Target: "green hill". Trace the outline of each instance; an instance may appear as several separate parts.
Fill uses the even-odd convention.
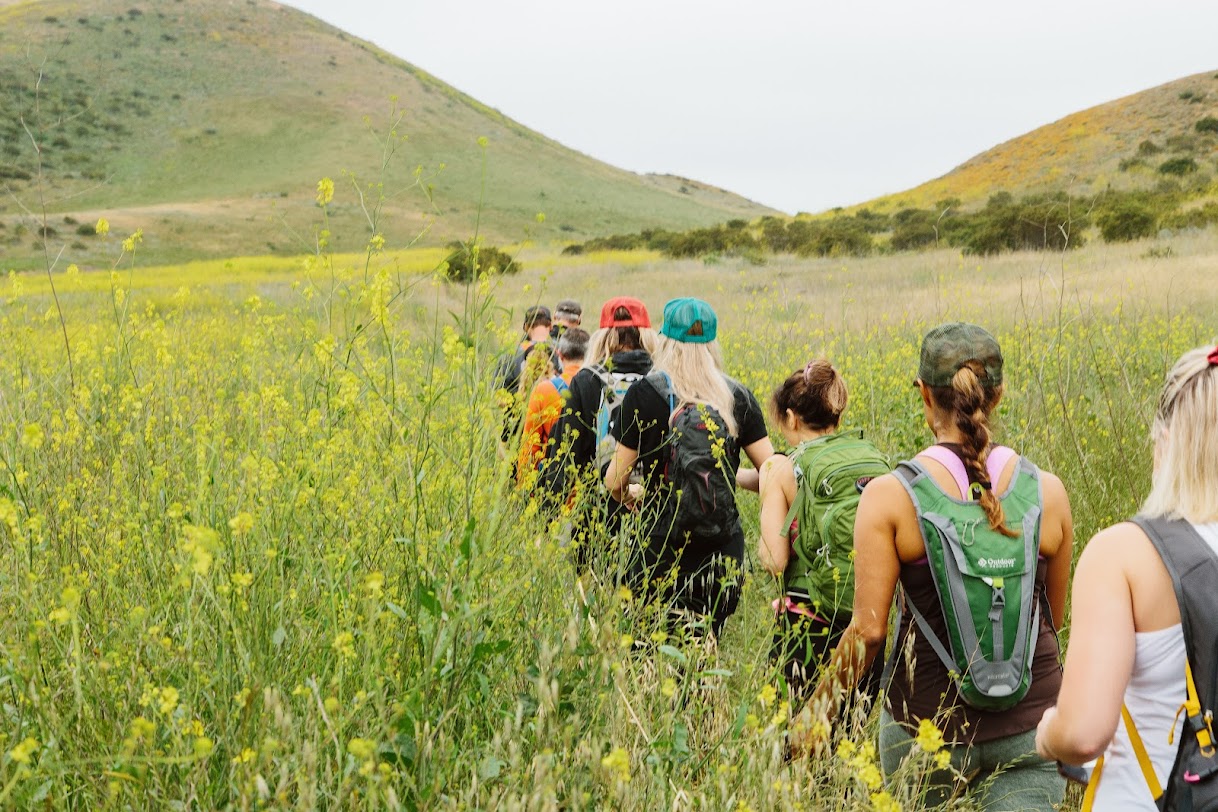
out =
[[[319,213],[313,203],[316,180],[332,176],[338,188],[332,211],[336,248],[358,248],[369,237],[366,218],[348,172],[365,186],[382,178],[387,200],[381,228],[392,248],[425,231],[428,244],[469,236],[476,229],[498,241],[574,239],[656,226],[686,228],[769,213],[767,208],[714,187],[668,176],[642,176],[614,168],[537,134],[409,64],[304,13],[263,0],[0,0],[0,206],[0,263],[18,268],[35,252],[40,224],[39,165],[54,239],[69,239],[74,262],[103,262],[103,254],[85,232],[100,214],[109,218],[116,233],[143,227],[150,260],[309,250]],[[379,171],[396,109],[402,116],[387,171]]]
[[[907,191],[882,197],[856,207],[892,211],[935,206],[938,201],[955,198],[965,205],[984,201],[1002,190],[1018,196],[1064,191],[1076,196],[1095,196],[1107,190],[1153,189],[1165,181],[1189,187],[1204,195],[1218,168],[1218,74],[1209,72],[1184,78],[1073,114],[1003,143],[971,159],[945,175]],[[1172,160],[1180,171],[1171,172]]]

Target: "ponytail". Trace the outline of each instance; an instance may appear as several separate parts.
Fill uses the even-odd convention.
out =
[[[1000,387],[985,387],[981,381],[986,372],[979,362],[971,361],[960,367],[954,374],[949,387],[937,387],[932,390],[936,404],[952,417],[961,435],[961,459],[972,480],[980,484],[979,503],[988,518],[992,529],[1009,538],[1016,538],[1020,534],[1007,527],[1003,508],[993,489],[994,483],[989,482],[986,464],[992,437],[989,422],[989,414],[997,403],[1001,391]]]

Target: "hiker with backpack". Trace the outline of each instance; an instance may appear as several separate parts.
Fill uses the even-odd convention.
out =
[[[513,351],[512,355],[504,358],[498,369],[497,379],[499,383],[498,388],[512,395],[517,394],[523,364],[533,346],[548,339],[552,322],[549,308],[543,305],[528,307],[524,313],[523,328],[524,334]]]
[[[610,431],[618,446],[604,478],[612,497],[640,515],[641,547],[633,557],[629,583],[643,601],[657,600],[669,605],[671,618],[698,635],[707,630],[715,638],[737,606],[745,540],[735,500],[736,477],[742,451],[758,467],[773,454],[760,406],[752,393],[724,373],[716,339],[718,318],[708,303],[691,297],[667,302],[651,373],[630,387]],[[637,466],[642,466],[642,485],[629,482]]]
[[[1036,737],[1040,755],[1075,766],[1100,758],[1089,775],[1083,810],[1218,811],[1218,768],[1213,719],[1218,700],[1218,346],[1185,352],[1168,374],[1151,430],[1155,453],[1151,489],[1138,517],[1100,531],[1084,548],[1074,574],[1070,639],[1058,704],[1045,712]]]
[[[565,407],[573,379],[583,366],[589,339],[588,332],[578,328],[569,328],[563,332],[556,345],[555,352],[561,363],[561,372],[537,382],[529,396],[525,409],[520,448],[516,465],[517,482],[520,487],[529,489],[537,482],[537,472],[551,445],[551,434]]]
[[[500,361],[495,374],[499,403],[503,411],[499,451],[510,459],[514,459],[512,438],[520,426],[524,400],[530,392],[537,379],[530,380],[522,387],[521,379],[528,361],[538,343],[547,341],[551,324],[550,310],[542,304],[525,309],[523,325],[524,335],[510,355],[505,355]]]
[[[908,754],[942,738],[945,755],[928,777],[925,805],[935,807],[968,788],[986,810],[1054,810],[1064,797],[1064,778],[1035,752],[1035,728],[1044,712],[1055,703],[1061,679],[1057,633],[1063,616],[1069,576],[1073,531],[1068,497],[1060,480],[1010,449],[991,444],[990,416],[1003,395],[1003,358],[996,339],[977,325],[953,323],[933,328],[923,339],[916,383],[935,444],[865,487],[855,523],[855,596],[852,618],[811,700],[792,726],[792,748],[800,753],[822,741],[845,693],[851,692],[886,642],[890,605],[900,589],[898,626],[885,667],[885,706],[880,718],[879,749],[882,771],[891,777]]]
[[[552,498],[558,503],[571,503],[576,510],[573,516],[573,552],[577,569],[583,571],[592,563],[603,540],[617,531],[620,517],[620,502],[603,499],[604,492],[600,485],[616,447],[610,428],[631,385],[645,376],[652,368],[651,351],[656,341],[647,309],[640,300],[630,297],[615,297],[605,302],[601,310],[598,330],[592,338],[586,364],[570,381],[570,390],[564,411],[552,433],[551,453],[543,465],[543,478]]]
[[[789,455],[773,455],[760,469],[760,529],[759,558],[763,567],[780,581],[780,596],[774,603],[778,621],[770,657],[779,664],[793,699],[805,699],[821,665],[828,660],[851,618],[854,594],[853,540],[854,520],[863,489],[875,478],[891,471],[887,460],[857,429],[840,430],[841,417],[849,400],[845,381],[828,360],[818,358],[791,374],[772,395],[772,417],[792,449]],[[874,664],[860,691],[874,699],[879,687],[879,670]]]

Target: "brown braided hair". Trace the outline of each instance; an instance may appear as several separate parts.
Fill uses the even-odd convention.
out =
[[[985,513],[992,529],[1009,538],[1016,538],[1020,534],[1007,527],[1001,503],[993,491],[993,483],[989,482],[986,464],[992,437],[988,417],[1001,396],[1001,386],[992,387],[985,384],[986,374],[983,365],[977,361],[968,361],[956,371],[949,386],[931,388],[932,396],[937,406],[952,416],[962,438],[960,456],[972,480],[981,484],[981,491],[978,501]]]
[[[774,416],[781,420],[789,408],[806,427],[817,430],[833,429],[838,426],[848,400],[848,390],[840,374],[827,359],[817,358],[803,368],[791,374],[774,392],[771,400]]]

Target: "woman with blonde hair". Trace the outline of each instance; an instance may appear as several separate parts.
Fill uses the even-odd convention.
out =
[[[704,629],[716,636],[737,605],[745,539],[733,496],[742,451],[758,467],[773,454],[760,405],[747,388],[725,375],[717,341],[717,317],[708,303],[687,297],[666,303],[652,373],[629,388],[611,432],[618,444],[604,481],[614,499],[639,513],[643,547],[631,562],[630,585],[648,599],[657,598],[670,604],[673,616],[696,632]],[[629,478],[638,465],[642,469],[643,483],[632,485]]]
[[[1153,424],[1154,467],[1150,494],[1136,519],[1101,530],[1083,549],[1073,581],[1071,630],[1063,682],[1056,706],[1046,711],[1038,729],[1037,746],[1043,757],[1078,766],[1102,756],[1091,775],[1085,807],[1105,810],[1214,809],[1218,799],[1218,761],[1213,750],[1212,710],[1199,703],[1214,700],[1216,664],[1215,599],[1218,577],[1218,347],[1204,347],[1185,353],[1169,372]]]

